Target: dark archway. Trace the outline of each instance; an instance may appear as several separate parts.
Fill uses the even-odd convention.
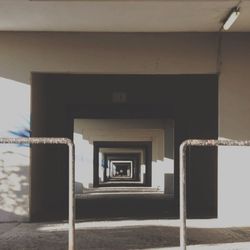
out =
[[[197,138],[205,139],[218,137],[218,80],[217,75],[82,75],[33,73],[32,78],[32,115],[31,120],[32,136],[61,137],[73,138],[73,118],[80,118],[155,118],[159,119],[172,118],[175,122],[175,150],[174,154],[175,168],[175,201],[178,208],[179,173],[178,152],[180,143],[187,138]],[[31,198],[30,205],[31,221],[46,221],[66,218],[67,213],[68,171],[66,149],[60,146],[53,148],[49,146],[32,146],[31,169]],[[188,165],[188,216],[205,217],[217,217],[217,149],[206,149],[202,151],[191,149]]]

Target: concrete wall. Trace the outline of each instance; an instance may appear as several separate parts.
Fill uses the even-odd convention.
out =
[[[158,188],[160,191],[164,191],[164,174],[174,174],[174,162],[173,158],[167,158],[167,155],[171,155],[174,149],[174,143],[173,124],[172,120],[149,120],[145,119],[137,120],[125,119],[121,120],[117,119],[113,120],[97,119],[99,120],[91,119],[74,119],[74,142],[76,146],[76,170],[75,174],[77,182],[82,184],[85,189],[94,184],[93,183],[93,154],[94,150],[93,141],[152,141],[152,187]],[[168,194],[173,196],[174,187],[170,185],[168,188]],[[164,130],[167,126],[170,131]],[[165,136],[166,133],[169,137]]]
[[[250,33],[244,35],[238,34],[232,34],[224,37],[222,41],[222,63],[221,74],[219,84],[219,133],[220,137],[224,138],[242,140],[250,140],[250,101],[249,97],[250,91],[249,79],[250,75],[249,69],[250,65]],[[249,181],[250,171],[249,165],[250,161],[250,151],[249,147],[232,147],[230,148],[220,147],[218,153],[218,215],[221,221],[227,225],[250,225],[250,218],[247,211],[250,211],[250,201],[247,195],[250,185]]]
[[[30,163],[29,156],[29,149],[28,145],[13,145],[8,144],[4,145],[0,145],[0,221],[5,221],[28,220],[29,202],[29,167]],[[30,85],[24,84],[8,79],[0,78],[0,137],[13,137],[28,136],[30,127]]]
[[[0,37],[1,42],[0,47],[0,76],[3,81],[14,80],[19,83],[29,84],[31,71],[48,72],[107,73],[178,74],[199,74],[216,72],[217,51],[217,34],[209,33],[198,33],[140,34],[70,33],[29,33],[1,32]],[[250,105],[250,89],[249,85],[250,73],[249,69],[250,63],[250,33],[232,33],[223,35],[222,44],[222,66],[219,81],[219,136],[232,139],[250,139],[250,117],[249,113]],[[242,181],[248,175],[249,149],[244,149],[241,154],[236,148],[234,153],[221,148],[219,152],[219,216],[227,215],[226,219],[235,218],[235,208],[244,208],[249,211],[250,205],[243,192],[250,189],[250,184]],[[1,99],[0,106],[5,106],[6,102]],[[236,162],[229,160],[236,154]],[[5,119],[2,111],[0,120]],[[228,171],[233,174],[228,176]],[[24,104],[28,98],[24,98]],[[17,102],[15,106],[21,106]]]

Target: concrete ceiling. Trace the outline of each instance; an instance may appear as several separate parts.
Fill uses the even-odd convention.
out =
[[[219,30],[222,24],[221,22],[227,15],[231,8],[237,5],[240,1],[228,0],[128,0],[101,0],[97,1],[75,0],[0,0],[0,31],[63,31],[92,32],[215,32]],[[241,15],[231,28],[230,32],[250,32],[250,0],[242,0],[240,4],[241,10]]]

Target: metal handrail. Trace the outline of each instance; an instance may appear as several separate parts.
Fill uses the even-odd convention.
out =
[[[233,140],[216,140],[212,139],[208,140],[190,139],[191,140],[186,140],[180,145],[180,149],[179,153],[180,159],[179,158],[180,164],[180,181],[179,179],[180,185],[180,249],[182,250],[186,250],[186,245],[187,237],[186,230],[187,232],[186,221],[187,214],[186,195],[186,151],[187,147],[192,146],[203,146],[201,147],[208,146],[250,146],[250,141],[248,140],[243,141]]]
[[[0,138],[0,144],[61,144],[66,145],[68,146],[69,158],[69,208],[68,221],[69,225],[68,238],[68,250],[75,250],[75,179],[74,173],[75,165],[75,152],[74,154],[75,148],[74,144],[71,139],[65,138],[54,138],[34,137],[31,137],[27,138]]]

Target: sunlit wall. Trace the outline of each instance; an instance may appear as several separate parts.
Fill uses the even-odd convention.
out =
[[[250,200],[249,196],[250,184],[250,147],[246,147],[232,146],[234,147],[221,146],[218,150],[218,217],[220,221],[221,225],[234,226],[250,226],[250,218],[249,214],[250,208]]]
[[[29,190],[29,145],[18,145],[2,144],[0,147],[0,221],[20,221],[27,220],[28,218],[29,196],[28,198]],[[26,84],[6,79],[1,77],[0,80],[0,137],[28,137],[30,134],[30,86]]]

